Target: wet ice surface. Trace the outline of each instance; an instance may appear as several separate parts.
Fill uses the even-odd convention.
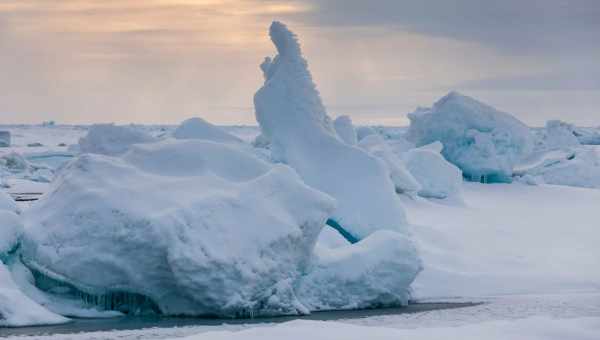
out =
[[[388,316],[420,313],[437,310],[449,310],[470,307],[480,304],[480,302],[457,301],[447,302],[428,302],[413,304],[406,307],[394,308],[336,311],[316,312],[306,316],[287,316],[270,318],[238,319],[183,318],[171,317],[150,316],[142,317],[127,317],[107,319],[76,319],[67,324],[48,326],[26,327],[0,330],[0,334],[14,336],[33,336],[34,339],[43,336],[69,338],[66,334],[88,332],[96,332],[88,339],[96,339],[95,335],[109,331],[116,331],[111,335],[100,339],[110,339],[114,336],[131,332],[135,333],[139,332],[143,333],[158,330],[166,336],[180,336],[201,332],[205,330],[230,329],[265,326],[299,319],[308,320],[333,321],[362,319],[380,316]]]
[[[449,327],[466,325],[496,320],[514,320],[528,318],[534,316],[545,316],[557,319],[588,317],[600,317],[600,293],[576,293],[556,295],[530,295],[491,297],[483,299],[484,303],[465,306],[459,304],[466,302],[462,299],[447,299],[448,304],[438,303],[417,305],[404,309],[389,309],[358,311],[316,313],[301,319],[337,321],[356,325],[405,329]],[[150,318],[142,319],[129,318],[106,320],[78,320],[71,324],[51,327],[35,327],[16,329],[2,329],[0,334],[16,339],[104,340],[159,339],[177,338],[217,330],[241,330],[256,327],[270,327],[277,323],[298,319],[293,317],[280,318],[249,320],[212,320],[168,318],[158,320]],[[107,330],[119,328],[141,328],[132,330]],[[77,332],[80,334],[63,334]],[[446,308],[459,306],[462,308]],[[90,332],[94,327],[97,331]]]

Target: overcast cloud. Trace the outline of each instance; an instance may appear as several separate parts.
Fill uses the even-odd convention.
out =
[[[217,123],[254,123],[252,96],[263,80],[258,65],[264,56],[274,53],[266,33],[272,19],[284,20],[299,35],[316,82],[332,115],[349,114],[360,123],[387,124],[406,124],[405,114],[418,106],[428,105],[450,90],[459,90],[512,113],[532,125],[539,125],[548,119],[562,119],[585,125],[600,125],[600,1],[589,0],[421,1],[300,0],[296,1],[256,0],[69,0],[3,0],[0,4],[0,123],[38,122],[50,119],[70,123],[109,122],[176,123],[195,114]]]

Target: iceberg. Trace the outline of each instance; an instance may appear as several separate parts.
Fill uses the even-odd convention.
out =
[[[419,148],[412,149],[405,153],[403,159],[407,169],[414,177],[420,186],[418,193],[421,197],[442,199],[454,197],[460,199],[463,179],[462,173],[460,169],[446,160],[440,153],[443,147],[440,142],[436,142]]]
[[[267,57],[261,66],[265,80],[264,85],[256,93],[254,99],[256,117],[264,137],[270,141],[272,158],[292,166],[308,185],[326,193],[335,198],[338,204],[330,218],[353,237],[359,240],[378,230],[386,229],[395,231],[403,235],[407,235],[407,224],[404,212],[397,197],[388,171],[383,163],[363,150],[342,142],[337,135],[314,83],[296,37],[285,25],[274,21],[270,28],[270,36],[279,54],[272,59]],[[417,256],[415,252],[410,258],[417,262]]]
[[[442,143],[444,147],[442,154],[446,159],[460,168],[467,179],[480,182],[510,182],[512,178],[513,167],[529,155],[533,148],[533,137],[528,127],[512,116],[508,114],[497,110],[492,107],[456,92],[452,92],[436,102],[432,108],[421,108],[408,115],[411,123],[406,138],[418,146],[422,146],[438,141]]]
[[[186,120],[179,125],[173,133],[173,137],[176,139],[198,139],[224,143],[242,143],[242,140],[237,137],[210,123],[201,118],[197,117]]]
[[[106,155],[120,155],[125,153],[131,145],[141,143],[147,143],[155,141],[155,138],[144,132],[134,128],[125,126],[117,126],[113,124],[97,124],[90,127],[87,135],[79,140],[79,152],[84,153],[90,153]]]
[[[169,139],[160,142],[134,145],[121,157],[92,154],[83,154],[66,166],[55,181],[49,193],[25,213],[26,232],[22,244],[22,261],[34,274],[51,287],[66,286],[92,305],[137,314],[156,311],[165,315],[210,315],[226,317],[305,313],[309,311],[296,297],[294,287],[300,276],[307,272],[318,235],[336,205],[332,198],[304,184],[294,170],[284,165],[271,165],[232,145],[194,139],[182,140]]]

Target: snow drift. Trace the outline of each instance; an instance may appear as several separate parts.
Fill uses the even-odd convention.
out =
[[[444,146],[442,153],[446,159],[460,168],[467,179],[484,182],[511,182],[513,167],[532,151],[533,145],[533,139],[528,127],[507,113],[501,112],[472,98],[452,92],[436,102],[431,109],[420,109],[408,115],[410,122],[407,138],[418,146],[429,144],[439,140]]]
[[[331,218],[357,239],[362,239],[374,232],[383,229],[392,230],[408,237],[404,212],[396,196],[388,171],[382,163],[364,151],[344,143],[337,137],[301,52],[300,46],[295,35],[282,23],[273,22],[270,29],[270,35],[278,53],[274,59],[266,58],[261,67],[266,81],[254,96],[256,118],[260,125],[263,136],[270,141],[273,158],[292,166],[307,184],[334,197],[339,204],[333,214]],[[417,261],[417,255],[412,253],[409,260]]]
[[[122,158],[84,154],[65,168],[49,193],[27,212],[23,258],[28,267],[50,279],[67,283],[90,296],[92,301],[102,301],[121,293],[119,310],[132,311],[127,301],[145,301],[167,315],[201,315],[242,316],[304,313],[309,311],[295,297],[293,286],[299,276],[306,271],[318,235],[334,207],[334,202],[330,197],[306,186],[291,168],[283,165],[272,166],[232,146],[199,140],[167,141],[133,146]]]

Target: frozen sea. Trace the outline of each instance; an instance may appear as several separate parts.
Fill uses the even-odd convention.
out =
[[[447,202],[443,200],[403,197],[402,202],[426,268],[412,285],[417,302],[433,304],[412,306],[404,310],[379,310],[318,313],[302,318],[284,318],[253,320],[224,320],[128,318],[101,320],[79,320],[61,326],[12,329],[0,329],[0,337],[25,339],[170,339],[174,338],[209,339],[505,339],[600,339],[600,194],[600,190],[552,185],[531,186],[520,183],[491,185],[463,183],[463,202]],[[0,130],[10,130],[13,136],[13,147],[0,149],[0,155],[16,151],[30,161],[54,168],[73,157],[69,147],[87,132],[84,126],[2,126]],[[10,174],[4,179],[14,197],[25,194],[36,196],[48,190],[49,184]],[[228,131],[248,142],[258,134],[257,127],[226,127]],[[170,132],[174,126],[141,127],[156,136]],[[33,202],[25,199],[18,203],[25,209]],[[384,131],[392,135],[403,129],[391,128]],[[28,147],[36,142],[43,146]]]

